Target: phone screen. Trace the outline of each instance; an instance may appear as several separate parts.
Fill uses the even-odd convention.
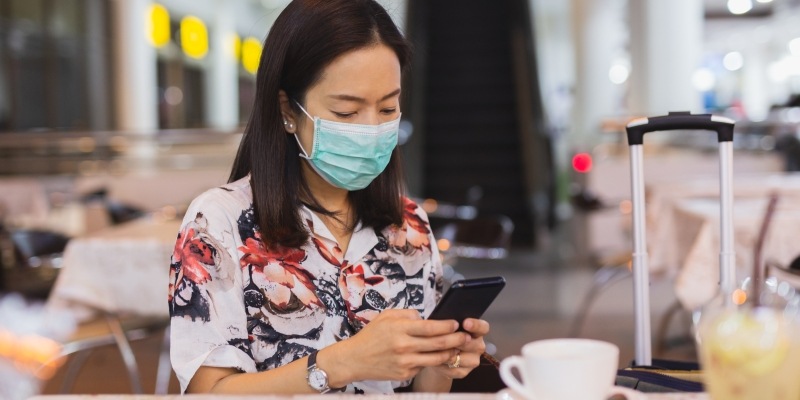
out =
[[[433,311],[428,318],[439,320],[453,319],[457,321],[461,324],[466,318],[480,318],[505,286],[505,279],[500,276],[493,277],[461,280],[454,282]]]

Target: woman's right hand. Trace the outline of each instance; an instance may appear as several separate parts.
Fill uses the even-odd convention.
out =
[[[354,381],[369,380],[389,380],[400,381],[412,379],[422,368],[444,364],[455,357],[458,348],[471,340],[471,336],[464,332],[457,332],[458,324],[455,320],[438,321],[434,320],[423,320],[417,310],[403,309],[390,309],[384,311],[350,339],[342,341],[321,351],[318,356],[318,363],[322,369],[328,371],[331,387],[340,387]]]

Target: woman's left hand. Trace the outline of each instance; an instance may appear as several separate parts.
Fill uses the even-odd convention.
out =
[[[433,367],[440,373],[452,379],[459,379],[464,377],[470,373],[473,369],[480,365],[481,356],[484,352],[486,347],[483,337],[489,333],[490,327],[489,323],[484,320],[468,318],[464,321],[462,326],[467,333],[471,336],[471,340],[462,346],[457,348],[458,354],[455,356],[444,365]]]

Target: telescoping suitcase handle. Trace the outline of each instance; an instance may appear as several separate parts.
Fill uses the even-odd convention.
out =
[[[645,196],[643,170],[643,154],[642,147],[644,134],[655,131],[680,130],[708,130],[717,132],[720,152],[720,258],[720,289],[724,294],[732,291],[735,283],[734,266],[732,201],[733,203],[732,179],[733,135],[734,121],[728,118],[706,114],[692,114],[688,112],[670,112],[669,115],[637,119],[630,122],[626,127],[630,151],[633,216],[633,231],[634,247],[632,256],[634,288],[635,334],[635,364],[648,367],[652,362],[649,293],[649,274],[646,245],[645,224]]]
[[[678,130],[684,129],[689,130],[708,130],[717,132],[719,142],[731,142],[733,138],[734,121],[728,118],[707,114],[690,114],[690,112],[671,112],[665,116],[661,116],[646,118],[642,118],[631,121],[627,126],[627,132],[629,145],[642,144],[644,135],[649,132],[659,131]]]

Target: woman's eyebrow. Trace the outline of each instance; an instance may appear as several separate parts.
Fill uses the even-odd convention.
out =
[[[328,97],[339,100],[351,101],[361,103],[367,103],[366,99],[359,97],[351,95],[345,94],[336,94],[334,95],[329,95]],[[399,88],[382,97],[379,101],[383,101],[396,96],[400,94],[401,89]]]

